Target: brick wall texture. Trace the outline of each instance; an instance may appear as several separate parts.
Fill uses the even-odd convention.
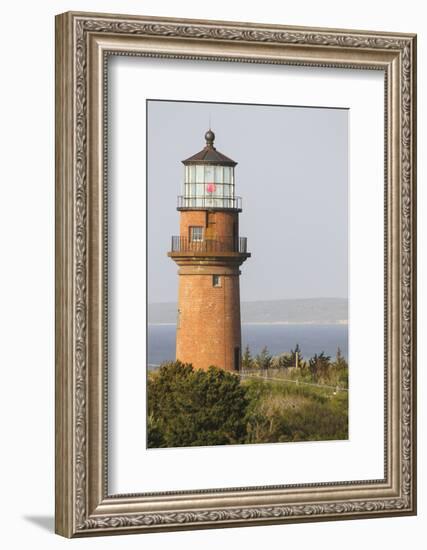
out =
[[[223,256],[217,258],[207,255],[204,257],[194,257],[179,268],[179,284],[176,358],[187,363],[192,363],[195,368],[207,369],[211,365],[228,370],[239,369],[241,349],[241,322],[240,318],[239,263],[236,258]],[[190,226],[202,226],[205,239],[231,238],[238,234],[238,212],[181,211],[180,224],[180,236],[188,238]],[[214,286],[213,275],[219,276],[219,286]]]

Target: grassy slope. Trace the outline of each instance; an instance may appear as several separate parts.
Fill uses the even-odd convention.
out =
[[[261,443],[295,441],[338,440],[348,439],[348,393],[344,391],[335,392],[328,388],[297,385],[289,383],[249,379],[242,382],[246,387],[250,402],[248,413],[247,443]]]

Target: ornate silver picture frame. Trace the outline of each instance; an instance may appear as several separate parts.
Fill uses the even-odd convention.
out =
[[[206,21],[67,12],[56,17],[56,510],[56,533],[68,537],[243,526],[312,521],[408,515],[416,514],[416,78],[416,36],[411,34],[306,28],[217,21]],[[107,264],[106,219],[108,57],[113,56],[199,60],[204,63],[219,61],[251,64],[254,70],[260,64],[373,70],[384,72],[385,260],[385,355],[384,374],[384,478],[358,481],[272,485],[189,491],[170,491],[154,493],[110,494],[108,488],[107,314],[106,277]]]

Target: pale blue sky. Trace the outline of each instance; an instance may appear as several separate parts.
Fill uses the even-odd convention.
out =
[[[216,135],[215,144],[218,150],[238,162],[235,172],[236,194],[243,197],[243,210],[240,216],[240,235],[248,237],[248,249],[253,255],[242,266],[241,301],[292,298],[327,297],[347,297],[348,289],[348,111],[344,109],[325,109],[317,108],[158,101],[150,100],[148,106],[148,297],[149,303],[176,301],[178,285],[177,266],[166,254],[170,247],[171,236],[179,234],[179,214],[176,210],[176,196],[182,193],[183,167],[181,161],[202,149],[205,143],[204,134],[210,123]]]

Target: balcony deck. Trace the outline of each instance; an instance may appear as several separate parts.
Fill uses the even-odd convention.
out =
[[[244,254],[248,255],[247,248],[247,237],[241,237],[237,238],[229,237],[224,237],[213,239],[191,240],[187,237],[179,236],[172,236],[171,249],[171,254],[178,253],[209,254],[221,254],[225,253]]]

